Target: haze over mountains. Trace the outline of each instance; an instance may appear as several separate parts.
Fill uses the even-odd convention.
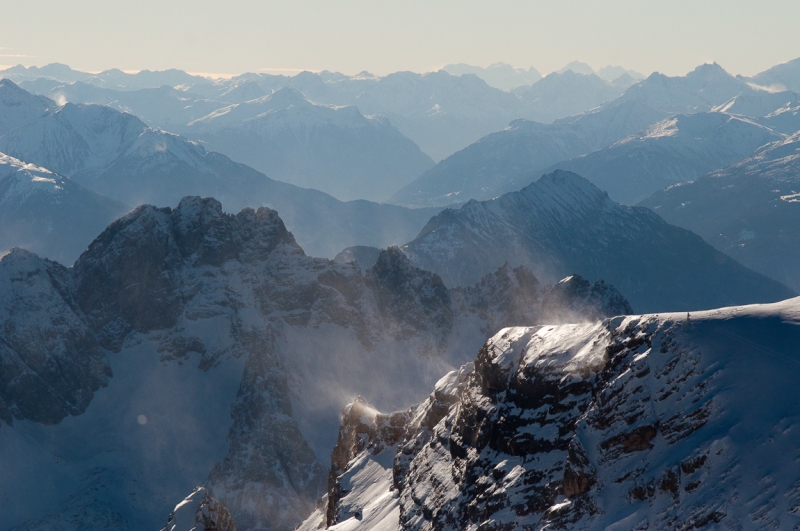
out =
[[[800,287],[800,254],[796,244],[800,235],[800,133],[766,145],[752,156],[724,169],[706,175],[694,181],[667,188],[641,202],[669,222],[689,229],[706,238],[709,242],[749,267],[782,282],[796,290]]]
[[[283,87],[293,87],[314,103],[341,106],[355,105],[363,115],[381,115],[425,152],[437,161],[521,117],[545,122],[589,109],[620,94],[625,86],[615,85],[592,74],[577,74],[572,70],[552,74],[545,85],[523,98],[491,86],[475,75],[450,75],[446,70],[425,74],[398,72],[381,78],[365,72],[352,77],[328,72],[303,72],[292,77],[263,74],[244,74],[228,80],[212,81],[198,76],[180,75],[175,71],[141,73],[134,75],[111,71],[95,75],[76,72],[61,64],[38,69],[12,68],[0,74],[20,83],[23,87],[58,101],[64,100],[76,103],[103,103],[137,115],[149,125],[184,134],[188,123],[227,106],[266,96]],[[542,99],[542,90],[547,98],[552,98],[551,105]]]
[[[704,153],[690,140],[683,150],[676,150],[675,156],[681,169],[662,167],[654,163],[659,174],[636,179],[635,187],[642,187],[631,196],[618,196],[624,200],[637,199],[658,189],[658,183],[678,179],[674,171],[686,171],[688,175],[720,168],[745,156],[773,137],[795,131],[798,94],[791,91],[769,92],[754,88],[744,80],[733,77],[716,64],[699,66],[686,76],[672,78],[656,73],[625,91],[622,95],[592,111],[546,124],[517,120],[504,130],[490,135],[442,161],[392,197],[393,202],[406,205],[444,206],[455,201],[484,200],[521,188],[539,177],[544,171],[559,168],[562,161],[568,169],[572,163],[567,160],[605,148],[630,136],[651,137],[655,134],[647,128],[670,115],[715,111],[747,116],[741,124],[752,122],[752,139],[731,138],[731,145],[720,146],[715,153]],[[625,178],[604,180],[599,169],[592,165],[592,171],[598,172],[598,186],[618,190],[629,187]],[[709,144],[722,141],[723,134],[711,126],[711,117],[707,130],[696,132],[707,137],[704,141]],[[592,157],[614,157],[613,152]],[[765,125],[772,133],[754,125]],[[731,152],[722,156],[719,149]],[[631,157],[623,156],[626,164]]]
[[[59,214],[42,206],[24,213],[9,209],[4,216],[4,233],[13,235],[3,241],[23,243],[49,257],[71,264],[96,235],[97,231],[128,209],[119,203],[168,205],[191,193],[218,197],[231,212],[248,206],[269,205],[279,209],[296,235],[314,254],[332,257],[344,247],[359,244],[384,246],[402,243],[412,238],[436,210],[413,210],[363,201],[341,202],[324,193],[272,180],[252,168],[232,161],[223,155],[205,150],[201,145],[176,135],[150,128],[134,116],[105,106],[64,104],[60,107],[23,91],[5,79],[0,84],[0,94],[12,92],[22,101],[39,103],[45,114],[27,114],[30,104],[3,107],[8,112],[16,108],[15,121],[34,120],[0,136],[0,151],[51,170],[71,181],[71,189],[82,189],[85,197],[93,196],[89,190],[105,196],[115,208],[98,208],[96,199],[82,204],[61,204]],[[39,225],[52,227],[53,235],[27,232],[24,238],[13,229],[14,224],[29,220],[35,211]],[[56,221],[59,216],[88,215],[97,221],[80,230]],[[17,188],[5,188],[4,201],[8,204],[26,201]]]
[[[500,63],[484,68],[452,63],[439,72],[347,75],[324,71],[285,76],[254,73],[216,80],[179,71],[82,73],[60,64],[0,70],[0,469],[7,488],[0,489],[0,531],[115,529],[258,531],[372,529],[639,529],[788,527],[800,508],[797,467],[776,462],[798,448],[794,393],[800,272],[800,150],[800,62],[792,61],[748,78],[731,75],[714,62],[682,76],[642,75],[613,65],[596,70],[576,61],[549,75]]]
[[[387,121],[378,117],[364,117],[355,106],[334,107],[311,104],[296,88],[284,87],[269,95],[226,107],[189,123],[188,135],[201,141],[206,148],[223,153],[281,181],[326,192],[342,200],[365,199],[375,201],[383,201],[433,165],[433,161]]]

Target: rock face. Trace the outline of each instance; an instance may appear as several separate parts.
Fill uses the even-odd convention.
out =
[[[505,262],[528,267],[540,278],[551,282],[574,272],[590,278],[602,278],[620,288],[637,311],[669,311],[686,309],[706,309],[725,305],[775,301],[792,296],[793,292],[784,286],[744,267],[715,249],[691,232],[669,225],[651,211],[638,207],[626,207],[614,202],[603,192],[583,178],[570,172],[555,171],[518,192],[510,193],[485,202],[472,201],[457,210],[448,209],[432,218],[416,239],[404,246],[403,250],[415,265],[439,274],[448,286],[471,284]]]
[[[31,420],[45,424],[56,424],[68,415],[78,415],[84,412],[98,389],[108,384],[112,372],[74,296],[70,271],[61,265],[39,257],[27,251],[15,249],[0,260],[0,370],[0,419],[12,426],[14,418]]]
[[[344,410],[339,442],[333,454],[324,525],[336,529],[390,529],[441,530],[648,529],[741,528],[786,529],[796,524],[800,468],[795,461],[800,402],[793,391],[800,336],[800,298],[776,304],[723,309],[709,312],[616,318],[593,324],[504,329],[485,344],[475,362],[443,378],[425,403],[388,416],[368,408],[362,398]],[[322,516],[318,510],[300,529],[313,529]],[[373,478],[390,478],[366,482],[369,467]]]
[[[170,514],[167,524],[161,531],[237,531],[236,526],[232,517],[226,508],[220,503],[209,495],[208,491],[202,487],[197,487],[186,499],[175,507],[174,511]]]
[[[379,408],[391,408],[420,399],[440,375],[468,360],[463,357],[503,325],[592,319],[629,312],[631,307],[612,287],[573,277],[555,286],[542,285],[527,269],[502,267],[470,288],[447,289],[438,275],[416,268],[397,247],[381,252],[374,266],[364,271],[355,263],[342,264],[306,256],[275,211],[265,208],[226,215],[217,200],[185,197],[176,209],[142,206],[111,224],[70,269],[16,249],[0,260],[0,316],[1,418],[13,426],[0,428],[0,466],[16,486],[0,499],[9,526],[28,525],[28,529],[42,529],[68,519],[72,530],[114,523],[118,529],[156,528],[172,503],[200,483],[231,512],[239,529],[292,530],[312,509],[328,483],[326,469],[318,460],[335,445],[339,409],[354,393],[368,393]],[[98,391],[104,398],[90,401]]]

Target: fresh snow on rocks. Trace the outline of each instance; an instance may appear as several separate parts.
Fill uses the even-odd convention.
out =
[[[711,311],[612,318],[601,323],[504,329],[489,340],[473,362],[441,379],[426,402],[392,415],[373,412],[353,420],[352,411],[365,403],[361,398],[344,410],[339,442],[333,453],[325,516],[316,511],[300,528],[370,529],[379,516],[381,528],[410,530],[681,529],[704,528],[789,529],[796,525],[800,499],[796,441],[800,410],[793,383],[800,368],[800,298],[773,304],[726,308]],[[365,481],[368,467],[369,477],[389,479]],[[341,456],[350,458],[342,467]]]
[[[207,489],[198,486],[190,495],[175,507],[162,531],[236,531],[236,525],[227,509],[221,504],[209,495]]]

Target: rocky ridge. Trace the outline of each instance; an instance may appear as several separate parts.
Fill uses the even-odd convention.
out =
[[[485,344],[474,361],[440,379],[427,401],[403,411],[382,415],[360,398],[344,410],[338,445],[333,452],[326,506],[317,510],[300,528],[438,530],[649,529],[653,530],[738,528],[787,529],[796,526],[799,498],[796,442],[800,408],[793,384],[800,361],[795,346],[800,336],[800,298],[783,302],[694,313],[622,317],[591,324],[504,329]]]

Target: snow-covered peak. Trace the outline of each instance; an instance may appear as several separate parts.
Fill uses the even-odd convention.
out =
[[[685,307],[706,308],[727,304],[779,300],[793,294],[788,288],[744,268],[727,258],[692,233],[669,225],[648,209],[621,205],[610,199],[608,194],[574,173],[559,170],[544,176],[524,189],[482,202],[472,201],[456,210],[448,209],[433,217],[416,238],[402,249],[415,265],[438,273],[448,286],[471,284],[503,264],[524,265],[549,284],[574,272],[591,279],[603,279],[616,287],[631,303],[634,309],[656,311]]]
[[[44,168],[21,161],[4,153],[0,153],[0,204],[21,203],[31,195],[37,193],[56,194],[63,193],[65,188],[74,185],[66,179]]]
[[[130,162],[137,161],[145,166],[159,166],[169,161],[173,163],[182,162],[193,168],[201,169],[206,166],[204,159],[207,153],[203,146],[196,142],[190,141],[177,135],[160,130],[146,129],[131,142],[121,154],[121,158],[126,159]]]
[[[486,202],[471,202],[464,206],[464,210],[484,208],[495,215],[506,217],[505,211],[518,210],[521,206],[520,202],[524,202],[540,217],[547,216],[554,221],[565,222],[582,217],[588,212],[599,208],[613,209],[619,206],[608,198],[608,194],[598,188],[586,179],[572,172],[557,170],[543,176],[520,191],[518,196],[507,194]]]
[[[685,113],[704,112],[743,95],[748,99],[763,99],[767,93],[753,89],[744,81],[733,77],[717,64],[713,63],[701,65],[685,76],[669,77],[656,72],[643,81],[629,88],[614,104],[624,101],[635,100],[658,110],[674,113]]]
[[[300,91],[292,87],[287,86],[277,90],[271,94],[260,99],[260,102],[264,103],[269,102],[274,109],[283,108],[300,105],[306,106],[311,104]]]
[[[719,526],[759,527],[767,519],[776,530],[792,527],[799,501],[796,435],[800,414],[800,401],[794,393],[800,334],[800,298],[776,304],[726,308],[705,312],[622,317],[592,324],[509,328],[499,332],[484,345],[466,378],[446,377],[448,386],[456,389],[451,400],[437,400],[436,393],[418,406],[377,419],[395,418],[393,445],[380,445],[380,428],[364,429],[347,465],[331,467],[326,521],[316,512],[299,529],[310,529],[321,520],[338,530],[397,529],[405,530],[510,529],[653,529],[658,531]]]
[[[607,198],[607,194],[583,177],[572,172],[560,170],[544,175],[538,180],[527,187],[523,191],[527,190],[530,195],[540,197],[542,193],[555,200],[562,200],[571,204],[575,204],[589,200],[595,200],[599,198]]]
[[[0,136],[36,120],[56,107],[53,101],[43,96],[36,96],[26,91],[8,79],[0,79]]]
[[[205,116],[189,123],[188,126],[206,131],[244,124],[251,128],[304,127],[324,125],[333,125],[341,127],[363,127],[371,124],[372,120],[362,115],[355,106],[322,105],[310,102],[299,90],[288,86],[279,89],[271,94],[238,104],[234,104],[220,108]]]
[[[25,160],[30,160],[64,175],[71,176],[80,171],[96,170],[105,166],[117,157],[149,127],[132,115],[115,110],[105,106],[66,103],[45,116],[0,138],[0,150]]]
[[[170,515],[166,526],[160,531],[236,531],[236,526],[232,517],[226,507],[213,498],[205,487],[196,487],[193,492],[177,505]]]

